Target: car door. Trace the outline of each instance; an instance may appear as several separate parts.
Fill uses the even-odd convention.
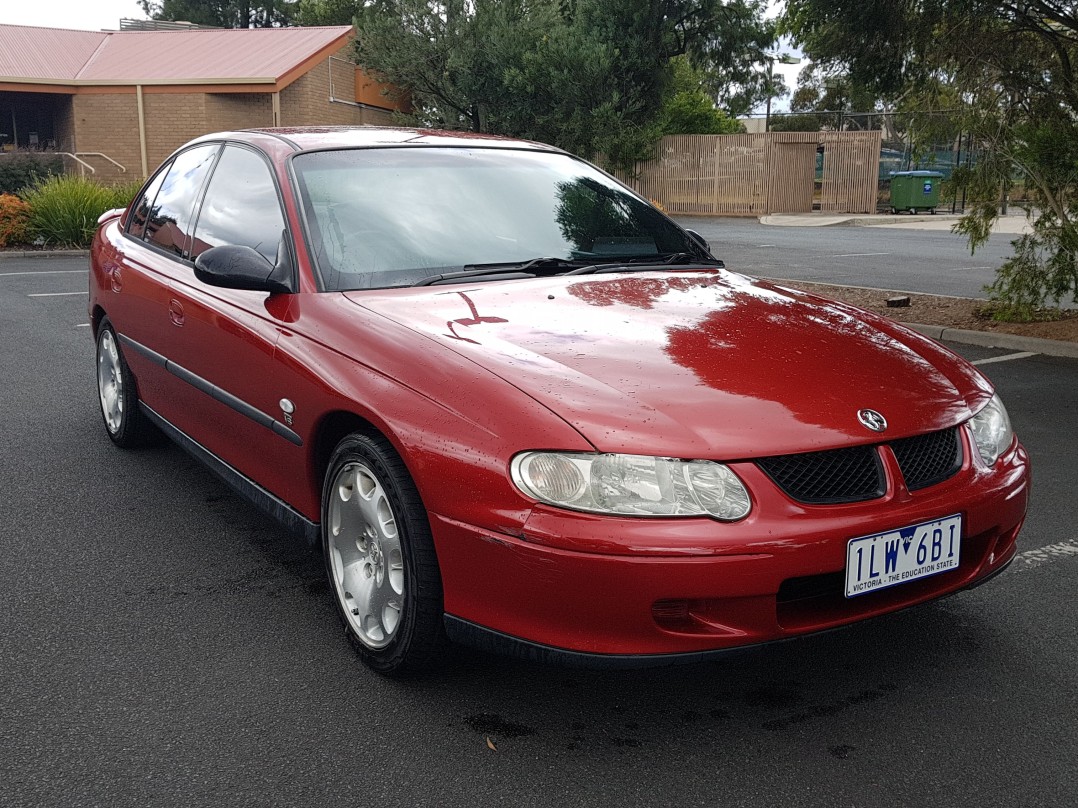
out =
[[[125,356],[137,379],[140,397],[146,404],[166,417],[179,406],[185,390],[176,378],[167,372],[165,361],[169,355],[171,332],[168,316],[171,280],[175,269],[183,259],[185,233],[190,229],[196,201],[221,144],[205,144],[183,151],[165,163],[145,188],[129,215],[125,235],[116,242],[116,255],[102,265],[106,275],[103,286],[108,290],[102,302],[118,333]]]
[[[196,277],[192,262],[181,266],[172,276],[170,303],[175,328],[169,356],[188,383],[200,392],[174,423],[212,453],[283,499],[303,462],[302,441],[289,427],[288,391],[283,388],[274,361],[274,348],[282,328],[287,328],[292,295],[222,288],[205,284]],[[290,261],[280,194],[268,161],[261,153],[243,144],[226,144],[209,180],[198,214],[188,255],[193,260],[205,250],[222,245],[248,246],[259,252],[271,267],[279,260]]]

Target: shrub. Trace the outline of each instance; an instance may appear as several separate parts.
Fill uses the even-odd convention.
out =
[[[64,174],[63,158],[55,154],[31,152],[13,152],[0,154],[0,194],[13,194],[25,187],[51,176]]]
[[[26,242],[28,237],[29,207],[24,201],[11,194],[0,194],[0,248]]]
[[[30,236],[49,245],[83,247],[89,246],[96,228],[98,217],[107,210],[126,206],[137,191],[140,184],[133,182],[118,186],[105,186],[84,177],[69,176],[61,177],[53,176],[22,190],[21,194],[30,207],[29,226]]]

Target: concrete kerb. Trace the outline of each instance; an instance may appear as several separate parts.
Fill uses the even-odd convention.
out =
[[[786,214],[778,213],[758,217],[761,224],[773,226],[803,227],[840,226],[874,226],[894,224],[908,224],[926,222],[947,222],[952,223],[962,217],[953,214],[923,215],[889,215],[885,214],[869,215],[812,213],[808,214]]]
[[[810,213],[812,214],[771,214],[759,217],[758,221],[763,225],[789,227],[819,227],[838,226],[877,227],[895,229],[950,231],[955,223],[963,217],[959,214],[918,215],[900,214],[875,214],[871,215]],[[993,224],[993,232],[1014,235],[1029,232],[1030,224],[1024,212],[1001,217]]]
[[[1078,343],[987,331],[980,331],[951,328],[943,326],[903,323],[907,327],[938,341],[947,341],[990,348],[997,348],[1055,356],[1078,359]]]
[[[0,250],[0,260],[9,259],[48,258],[81,257],[89,257],[89,250]]]

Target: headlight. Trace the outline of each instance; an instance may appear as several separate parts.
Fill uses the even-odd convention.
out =
[[[994,395],[990,401],[969,421],[970,426],[979,454],[986,465],[991,466],[1010,445],[1013,439],[1013,432],[1006,409],[998,395]]]
[[[514,457],[511,464],[512,480],[524,493],[547,504],[588,512],[630,516],[711,516],[724,521],[734,521],[747,516],[751,506],[748,492],[735,474],[724,465],[710,461],[694,460],[690,461],[635,455],[546,452],[525,452]]]

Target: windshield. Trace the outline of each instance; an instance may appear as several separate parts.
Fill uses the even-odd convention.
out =
[[[522,264],[538,258],[595,263],[683,254],[706,257],[706,253],[672,222],[599,171],[570,155],[520,150],[469,148],[388,148],[314,152],[295,156],[293,163],[304,207],[311,246],[325,290],[347,290],[411,285],[433,275],[481,266]]]

